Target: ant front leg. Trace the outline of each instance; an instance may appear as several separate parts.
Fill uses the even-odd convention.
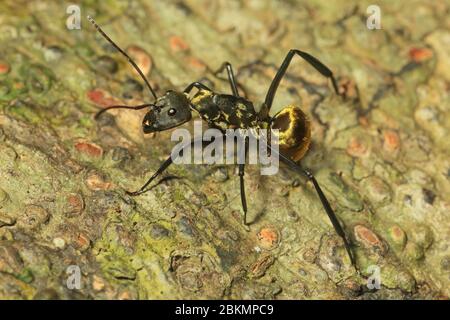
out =
[[[146,189],[149,184],[156,178],[160,175],[172,164],[174,160],[180,156],[181,151],[185,152],[184,151],[186,148],[194,146],[197,142],[201,141],[203,147],[210,144],[212,142],[208,141],[204,141],[202,136],[201,138],[192,139],[191,142],[181,147],[181,150],[175,155],[171,154],[162,164],[158,169],[148,180],[140,189],[134,192],[132,192],[126,191],[127,194],[131,196],[136,196],[144,193],[147,191]]]
[[[332,84],[336,94],[340,95],[339,94],[336,80],[335,79],[331,70],[316,58],[309,54],[305,52],[295,49],[291,49],[285,58],[283,62],[277,72],[270,86],[265,99],[265,105],[267,112],[270,111],[275,95],[279,85],[287,70],[291,62],[293,57],[297,54],[311,65],[320,73],[324,76],[331,79]]]
[[[198,82],[194,82],[187,86],[185,90],[184,89],[184,93],[188,94],[194,89],[192,88],[196,88],[199,90],[213,91],[205,85],[200,82],[196,81]]]

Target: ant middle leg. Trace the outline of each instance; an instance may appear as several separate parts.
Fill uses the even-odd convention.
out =
[[[243,221],[244,225],[247,225],[247,204],[245,192],[245,183],[244,178],[245,168],[245,164],[239,164],[239,171],[240,185],[240,189],[241,203],[244,214]]]
[[[269,112],[279,85],[287,70],[294,56],[298,55],[306,61],[316,69],[320,73],[331,80],[335,92],[339,95],[339,93],[336,81],[331,70],[316,58],[309,54],[305,52],[295,49],[291,49],[288,53],[280,67],[277,72],[270,86],[265,99],[265,107]]]
[[[247,158],[248,150],[248,138],[246,137],[244,141],[244,155],[242,163],[239,163],[238,165],[240,184],[240,189],[241,203],[244,215],[243,220],[244,225],[248,226],[247,219],[247,203],[245,189],[245,181],[244,177],[245,171],[245,162]],[[238,158],[239,160],[239,155]]]
[[[248,141],[249,140],[245,139],[244,152],[244,163],[238,164],[240,184],[240,189],[241,203],[244,215],[243,220],[244,225],[247,225],[247,203],[245,191],[245,181],[244,177],[245,171],[245,161],[247,156],[248,146]],[[227,70],[228,78],[231,89],[234,96],[239,97],[239,94],[237,84],[233,70],[232,65],[228,62],[224,62],[220,68],[213,74],[217,75],[225,69]]]

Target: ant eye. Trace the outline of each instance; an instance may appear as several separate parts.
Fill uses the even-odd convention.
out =
[[[172,108],[170,110],[169,108],[168,115],[170,116],[174,116],[176,113],[176,109]]]

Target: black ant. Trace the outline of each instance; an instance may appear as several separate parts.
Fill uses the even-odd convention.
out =
[[[228,75],[228,80],[231,87],[232,95],[216,93],[200,82],[192,82],[182,93],[171,89],[159,98],[142,72],[133,60],[105,34],[92,18],[88,15],[88,19],[108,42],[124,55],[145,82],[155,101],[151,103],[134,106],[115,105],[103,109],[96,114],[95,119],[108,110],[120,108],[137,110],[147,108],[151,109],[145,116],[142,124],[144,133],[151,133],[171,129],[191,120],[193,110],[211,127],[216,128],[222,131],[229,128],[239,128],[243,129],[256,128],[263,128],[278,129],[279,152],[275,150],[268,144],[269,151],[277,156],[292,169],[304,175],[312,182],[324,208],[336,232],[342,239],[352,264],[356,267],[356,263],[345,234],[333,210],[313,174],[308,170],[300,166],[297,162],[303,158],[309,147],[311,140],[311,125],[305,113],[299,108],[293,105],[285,107],[272,118],[269,114],[277,89],[290,64],[293,57],[297,55],[304,59],[320,73],[331,80],[335,92],[339,95],[337,84],[332,71],[317,59],[306,52],[295,49],[290,50],[277,72],[270,86],[260,112],[256,112],[252,102],[239,96],[237,84],[231,63],[224,62],[216,74],[226,70]],[[126,192],[132,196],[136,196],[145,192],[148,185],[174,162],[171,155],[139,190],[134,192]],[[244,164],[239,164],[240,189],[242,206],[244,214],[244,224],[247,225],[247,205],[244,184]],[[196,143],[196,139],[192,139],[191,143],[182,148],[191,147]],[[196,87],[197,93],[190,99],[189,94]],[[212,142],[201,140],[203,144]]]

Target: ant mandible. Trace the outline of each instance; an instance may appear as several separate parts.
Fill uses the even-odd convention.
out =
[[[192,82],[182,93],[171,89],[159,98],[142,72],[129,55],[111,40],[92,18],[88,15],[89,20],[103,37],[125,57],[139,74],[152,94],[155,102],[134,106],[118,105],[110,106],[101,110],[95,115],[95,119],[108,110],[121,108],[136,110],[150,108],[143,120],[143,133],[150,133],[167,130],[181,125],[192,119],[193,110],[211,127],[219,129],[223,132],[228,128],[239,128],[243,129],[262,128],[277,129],[279,139],[278,143],[279,151],[274,149],[267,143],[268,150],[277,156],[293,170],[304,175],[311,181],[330,220],[337,234],[341,237],[352,264],[356,268],[355,260],[345,233],[327,199],[317,181],[310,171],[300,166],[297,162],[303,158],[309,147],[311,140],[311,125],[305,113],[298,107],[291,105],[284,108],[271,118],[269,114],[277,89],[289,66],[294,56],[298,55],[310,64],[320,73],[331,80],[335,92],[339,95],[337,84],[332,71],[317,59],[306,52],[295,49],[290,50],[278,70],[270,86],[260,111],[256,112],[252,102],[240,96],[238,91],[237,84],[231,63],[224,62],[216,73],[226,70],[231,88],[232,95],[216,93],[205,85],[199,82]],[[174,162],[171,154],[158,169],[138,191],[126,193],[132,196],[140,195],[146,191],[147,186]],[[245,164],[238,164],[239,173],[241,201],[244,214],[244,224],[247,225],[247,204],[244,185],[244,172]],[[185,145],[182,149],[193,146],[198,140],[193,138],[190,144]],[[194,88],[198,89],[194,96],[190,99],[189,94]],[[203,145],[212,142],[201,139]]]

